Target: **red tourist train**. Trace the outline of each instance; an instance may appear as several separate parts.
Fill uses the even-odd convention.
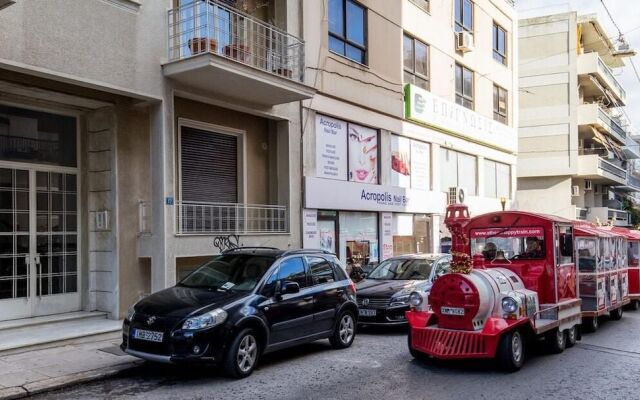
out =
[[[528,339],[544,338],[551,351],[557,353],[575,344],[580,335],[580,327],[584,318],[597,328],[598,317],[608,312],[613,320],[622,317],[622,306],[640,294],[640,277],[629,274],[626,261],[629,256],[628,241],[635,247],[634,256],[637,260],[640,236],[632,232],[622,234],[616,230],[607,230],[557,217],[517,211],[496,212],[469,218],[467,206],[455,204],[448,207],[445,222],[452,235],[453,272],[440,277],[433,285],[427,303],[419,293],[411,293],[412,309],[406,313],[409,324],[409,350],[416,357],[427,356],[443,359],[496,358],[503,369],[516,370],[522,366]],[[635,278],[638,284],[625,284]]]

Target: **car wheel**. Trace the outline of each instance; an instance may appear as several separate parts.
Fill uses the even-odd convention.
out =
[[[228,349],[224,358],[223,367],[225,371],[230,377],[238,379],[246,377],[250,375],[256,367],[260,353],[259,343],[255,332],[251,329],[244,329],[235,337]]]
[[[559,329],[555,329],[547,335],[546,339],[547,343],[547,347],[548,347],[551,353],[556,354],[562,353],[566,347],[566,340],[565,333]]]
[[[571,348],[569,347],[573,347],[576,344],[577,340],[577,327],[574,325],[573,327],[565,331],[566,343],[566,347]]]
[[[516,330],[505,333],[502,337],[499,344],[497,356],[497,360],[500,368],[506,371],[513,372],[518,370],[523,366],[525,355],[525,344],[524,339],[520,331]]]
[[[330,342],[333,347],[339,349],[350,347],[355,337],[356,331],[356,325],[355,320],[351,311],[346,311],[341,313],[335,326],[333,334],[330,338]]]
[[[596,332],[599,326],[599,322],[598,317],[588,317],[583,320],[583,324],[582,325],[584,329],[585,332],[587,332],[591,333]]]
[[[616,321],[621,319],[623,314],[623,308],[621,307],[618,308],[609,312],[610,319]]]

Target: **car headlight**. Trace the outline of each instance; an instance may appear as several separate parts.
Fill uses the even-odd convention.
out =
[[[182,329],[187,330],[198,330],[212,327],[218,325],[222,323],[226,320],[227,316],[227,312],[220,308],[188,319],[183,323]]]
[[[419,307],[423,302],[423,297],[417,292],[412,292],[409,296],[408,303],[413,307]]]
[[[514,298],[510,297],[504,297],[501,302],[503,311],[506,313],[511,314],[515,313],[518,309],[518,303]]]
[[[409,300],[410,295],[400,295],[402,296],[394,297],[391,300],[390,306],[395,306],[406,305]]]
[[[130,306],[127,312],[126,319],[131,322],[135,314],[135,304]]]

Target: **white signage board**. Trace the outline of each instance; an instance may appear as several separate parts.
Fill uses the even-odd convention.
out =
[[[317,210],[303,209],[303,248],[309,248],[316,249],[320,248],[320,238],[318,229]]]
[[[411,140],[408,138],[395,135],[391,135],[391,184],[395,186],[404,187],[411,187],[412,170],[411,149]]]
[[[405,87],[405,118],[442,129],[457,135],[512,152],[516,152],[518,138],[516,130],[491,118],[483,116],[469,109],[434,95],[428,91],[408,83]]]
[[[383,261],[389,258],[393,257],[394,253],[393,238],[393,214],[391,213],[385,212],[380,214],[380,222],[381,226],[380,230],[381,234],[381,257],[380,261]]]
[[[424,190],[430,190],[430,146],[429,144],[417,141],[411,141],[411,186],[413,189]]]
[[[445,207],[445,197],[443,193],[390,186],[364,184],[352,182],[344,182],[313,177],[305,177],[305,207],[315,209],[392,212],[427,213],[441,213]]]
[[[321,115],[317,115],[315,128],[316,138],[316,175],[319,177],[337,180],[347,180],[347,122]]]

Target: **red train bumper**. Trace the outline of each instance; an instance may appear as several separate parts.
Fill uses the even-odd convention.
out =
[[[509,329],[527,322],[529,320],[509,321],[498,318],[490,318],[486,323],[482,331],[469,331],[442,329],[435,326],[435,314],[428,312],[407,311],[406,315],[409,325],[411,339],[409,345],[415,350],[435,358],[446,359],[494,358],[502,333]]]

